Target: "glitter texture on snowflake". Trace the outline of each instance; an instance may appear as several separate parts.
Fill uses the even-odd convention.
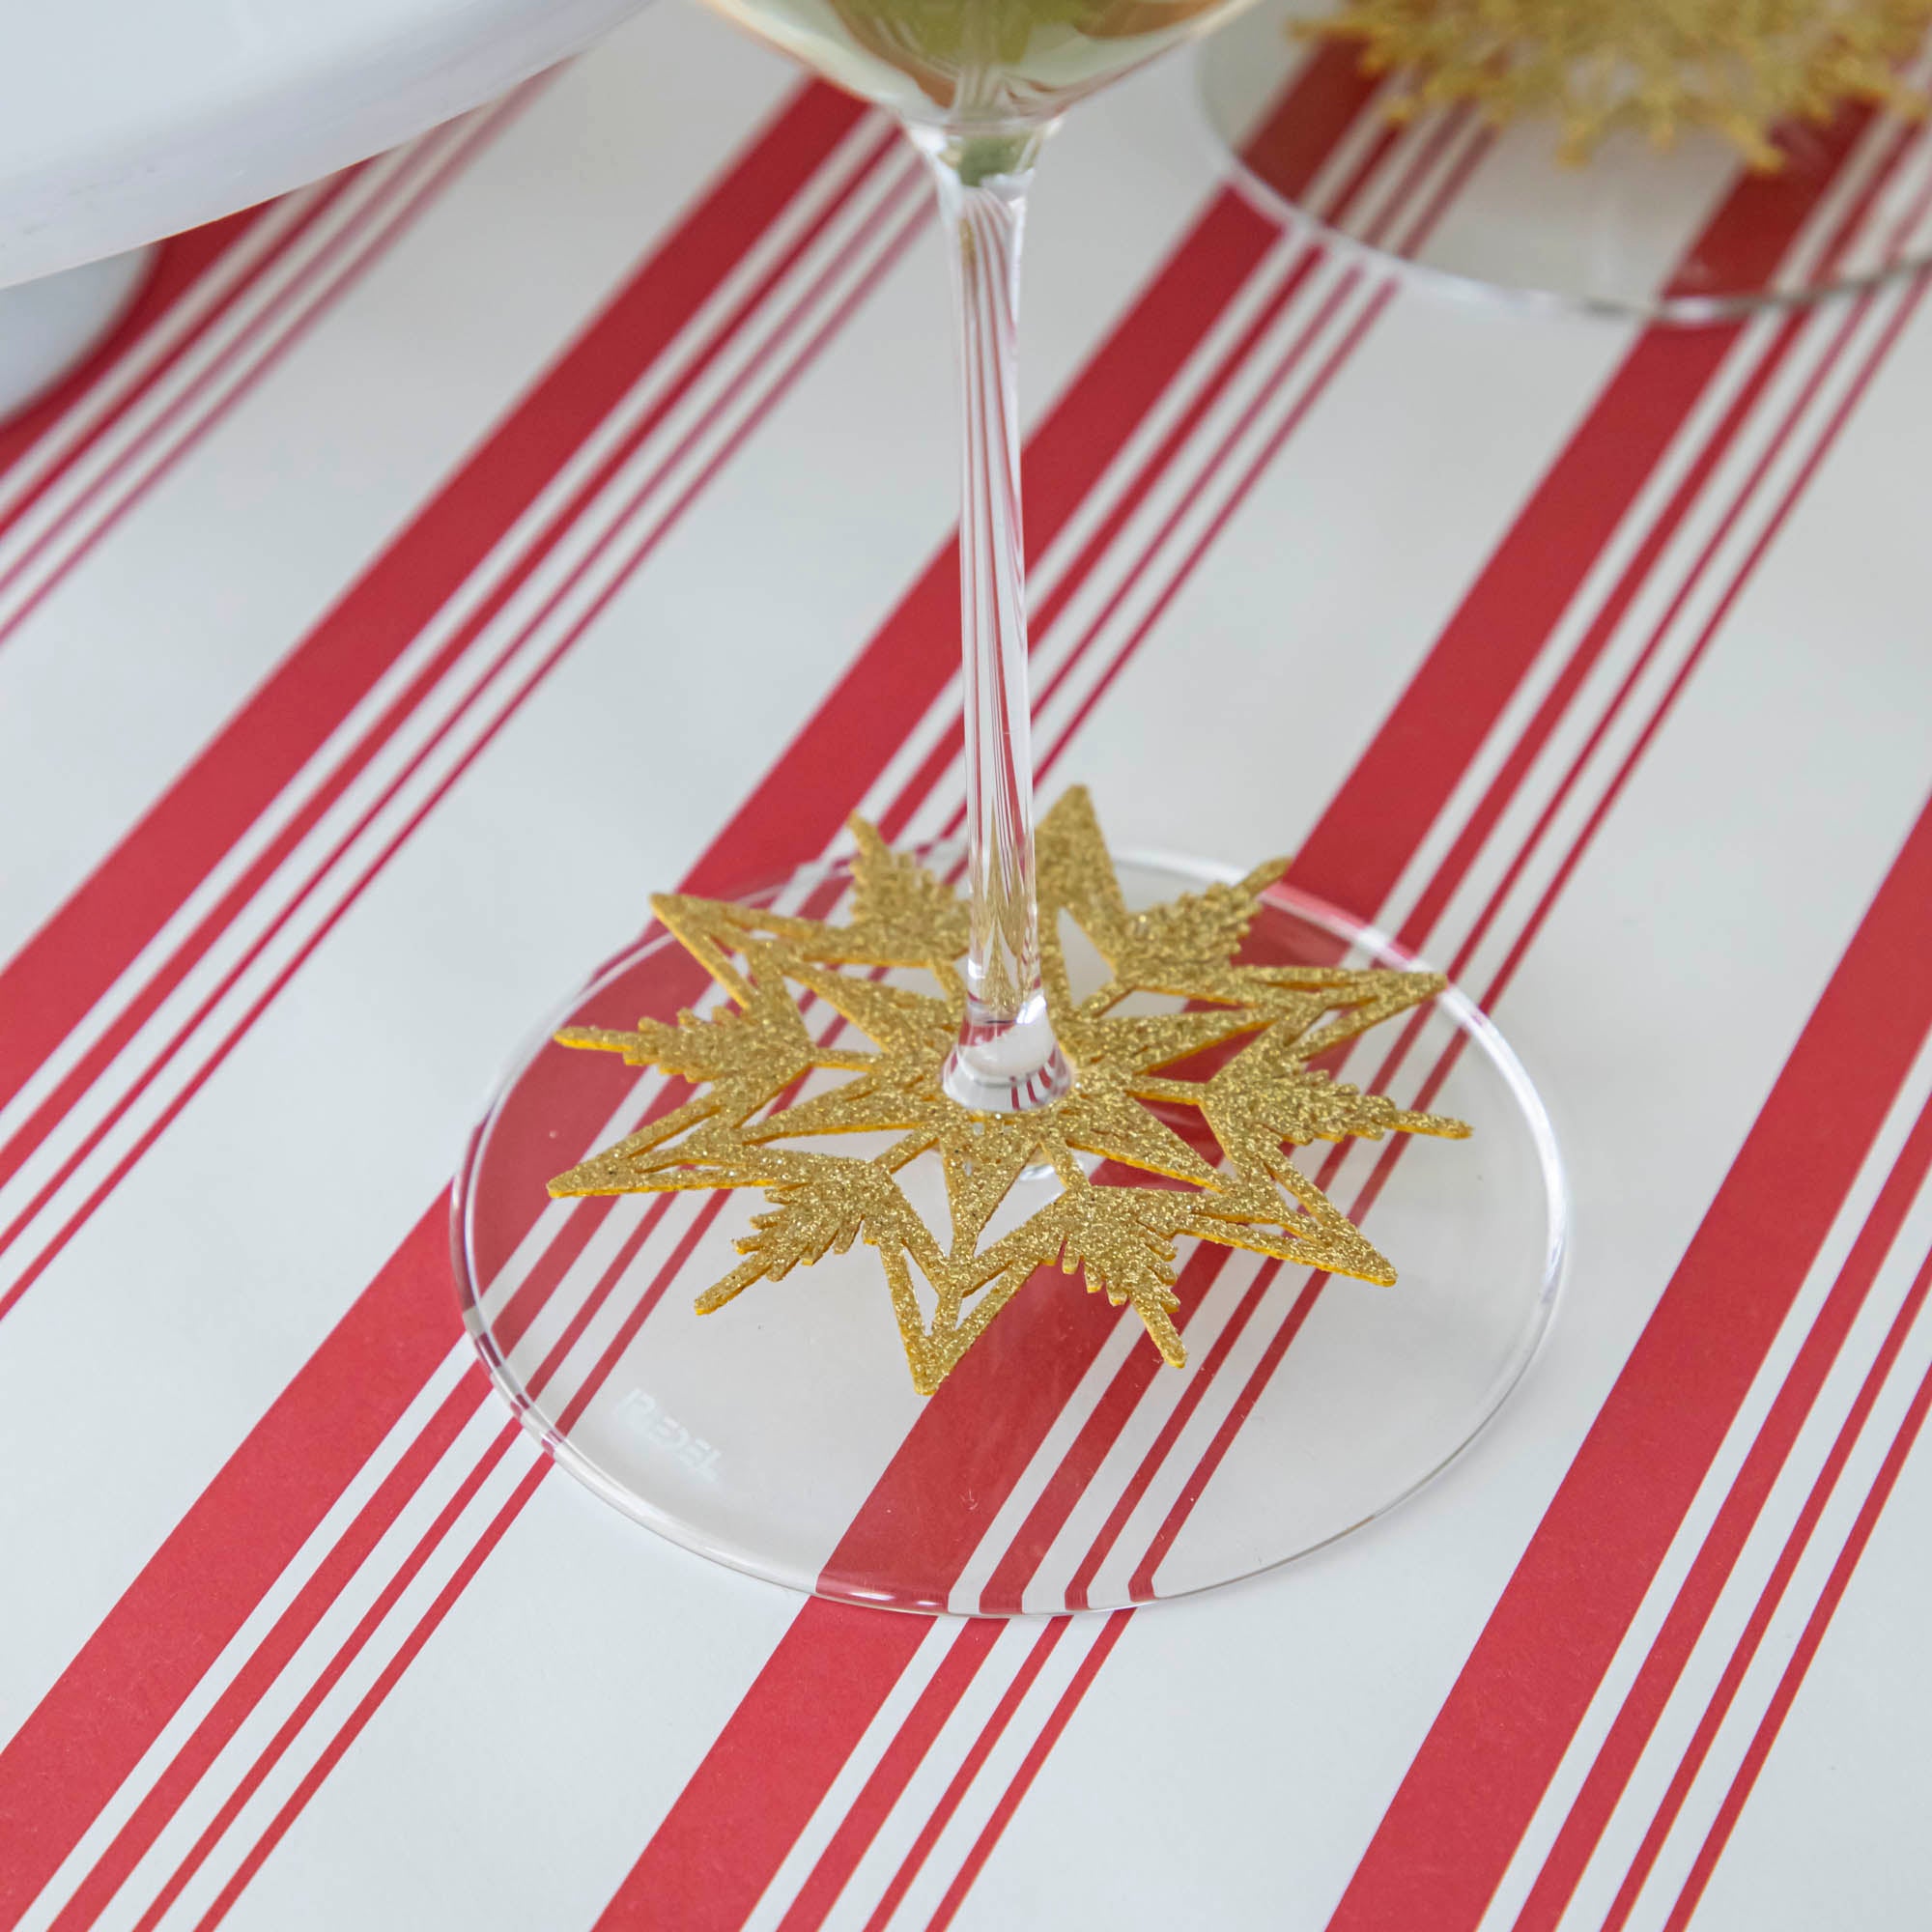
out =
[[[700,1313],[863,1241],[877,1250],[917,1389],[930,1394],[1035,1272],[1052,1266],[1134,1311],[1170,1365],[1187,1359],[1175,1321],[1178,1241],[1203,1239],[1376,1283],[1393,1284],[1393,1267],[1289,1156],[1297,1146],[1397,1132],[1463,1137],[1469,1128],[1337,1081],[1311,1062],[1442,991],[1442,979],[1421,971],[1242,963],[1238,956],[1261,896],[1286,862],[1142,911],[1128,909],[1086,792],[1072,790],[1043,819],[1037,833],[1042,975],[1056,1032],[1075,1074],[1067,1095],[1032,1113],[970,1112],[946,1095],[941,1077],[963,1013],[967,908],[945,881],[855,818],[851,920],[841,923],[677,895],[653,900],[656,915],[730,996],[717,1015],[641,1020],[635,1031],[567,1028],[556,1038],[677,1076],[698,1089],[689,1100],[549,1183],[554,1196],[758,1187],[767,1197],[734,1268],[697,1299]],[[897,1178],[923,1155],[942,1164],[945,1225],[929,1226]],[[1062,921],[1071,921],[1105,964],[1101,982],[1074,997]],[[888,1138],[867,1155],[823,1151],[823,1139],[843,1133]],[[815,1001],[840,1021],[814,1035],[804,1002]],[[1189,1139],[1161,1114],[1206,1127]],[[1041,1201],[1013,1226],[1013,1206]]]
[[[1426,108],[1470,103],[1498,126],[1525,114],[1555,114],[1561,125],[1563,157],[1581,161],[1611,131],[1629,126],[1666,147],[1683,128],[1706,127],[1731,141],[1755,169],[1776,170],[1783,159],[1773,136],[1780,122],[1826,122],[1847,101],[1867,100],[1917,113],[1923,103],[1899,78],[1896,65],[1918,44],[1932,19],[1932,0],[1345,0],[1311,31],[1360,43],[1365,70],[1399,76],[1392,111],[1401,118]]]

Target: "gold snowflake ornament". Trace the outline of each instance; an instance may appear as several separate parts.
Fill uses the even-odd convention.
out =
[[[1208,1240],[1384,1285],[1395,1282],[1392,1266],[1289,1156],[1293,1147],[1398,1131],[1462,1138],[1469,1128],[1332,1080],[1313,1060],[1441,991],[1441,977],[1418,972],[1237,962],[1260,895],[1283,873],[1285,862],[1140,912],[1128,910],[1086,792],[1072,790],[1043,818],[1037,836],[1043,980],[1056,1032],[1075,1075],[1069,1094],[1031,1113],[982,1115],[950,1099],[941,1077],[963,1015],[967,908],[946,883],[855,818],[851,921],[842,924],[689,896],[659,896],[653,910],[731,999],[716,1015],[641,1020],[636,1032],[572,1027],[556,1039],[681,1077],[699,1090],[682,1105],[549,1183],[554,1196],[759,1187],[768,1204],[737,1249],[746,1259],[697,1299],[699,1313],[863,1240],[878,1252],[917,1389],[929,1395],[1018,1291],[1049,1264],[1133,1309],[1170,1365],[1187,1359],[1175,1324],[1178,1241]],[[923,1155],[942,1164],[947,1226],[928,1226],[898,1179]],[[1101,984],[1074,998],[1062,918],[1078,927],[1105,964]],[[861,1156],[796,1145],[847,1133],[887,1137],[882,1150]],[[1203,1123],[1220,1158],[1208,1159],[1161,1115]],[[837,1022],[814,1034],[804,1002],[816,1001]]]
[[[1895,65],[1915,48],[1932,21],[1932,0],[1345,0],[1312,31],[1360,43],[1365,70],[1401,76],[1392,111],[1400,118],[1423,108],[1471,102],[1497,125],[1523,113],[1551,112],[1562,122],[1564,158],[1581,161],[1612,129],[1634,126],[1662,148],[1685,127],[1707,127],[1730,141],[1755,169],[1775,171],[1783,159],[1771,135],[1781,121],[1827,122],[1845,100],[1871,100],[1916,113],[1923,104],[1899,79]]]

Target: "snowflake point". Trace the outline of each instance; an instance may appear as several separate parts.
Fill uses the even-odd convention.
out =
[[[553,1195],[757,1188],[766,1202],[736,1245],[741,1260],[695,1302],[711,1314],[761,1280],[775,1283],[862,1243],[878,1254],[916,1391],[932,1394],[1014,1296],[1044,1269],[1073,1275],[1140,1321],[1167,1364],[1184,1367],[1177,1241],[1205,1240],[1389,1286],[1395,1269],[1289,1156],[1296,1146],[1398,1133],[1461,1138],[1468,1127],[1338,1082],[1307,1062],[1442,990],[1441,977],[1421,972],[1236,962],[1264,892],[1288,869],[1286,859],[1144,911],[1128,910],[1090,794],[1073,787],[1038,822],[1043,980],[1076,1078],[1066,1096],[1031,1115],[975,1115],[947,1097],[940,1076],[958,1023],[966,907],[950,887],[855,813],[851,921],[839,924],[685,895],[655,896],[654,913],[730,999],[635,1030],[568,1027],[556,1038],[572,1048],[611,1051],[693,1083],[691,1099],[551,1181]],[[1076,1004],[1059,936],[1064,916],[1097,948],[1112,978]],[[898,1177],[923,1156],[940,1161],[948,1210],[937,1227],[921,1218]],[[891,1145],[871,1154],[824,1152],[825,1136],[885,1133]],[[800,998],[829,1008],[841,1024],[813,1035]],[[1129,994],[1162,995],[1168,1009],[1117,1011]],[[1015,1220],[1014,1188],[1042,1189],[1038,1204]],[[1223,1057],[1210,1074],[1190,1078],[1188,1062],[1208,1051]]]

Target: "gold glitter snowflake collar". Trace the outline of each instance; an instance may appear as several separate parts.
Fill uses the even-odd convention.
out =
[[[1685,128],[1707,127],[1729,140],[1755,169],[1776,170],[1783,159],[1771,135],[1778,123],[1801,119],[1826,123],[1846,100],[1872,100],[1916,113],[1924,103],[1901,84],[1894,66],[1916,47],[1932,19],[1932,0],[1343,0],[1333,15],[1313,25],[1312,32],[1360,43],[1367,71],[1398,73],[1397,116],[1466,101],[1499,125],[1525,113],[1553,113],[1561,121],[1563,157],[1579,161],[1617,128],[1634,127],[1662,147]]]
[[[1072,790],[1042,820],[1037,835],[1043,978],[1055,1027],[1075,1077],[1065,1097],[1029,1114],[975,1114],[947,1096],[940,1078],[963,1013],[966,907],[946,883],[855,818],[851,922],[840,924],[683,895],[655,898],[655,912],[735,1003],[714,1016],[640,1021],[636,1032],[571,1027],[556,1039],[676,1075],[700,1090],[681,1106],[549,1183],[554,1196],[760,1187],[768,1204],[737,1249],[746,1259],[697,1299],[699,1313],[863,1240],[878,1251],[917,1390],[929,1395],[1024,1284],[1049,1264],[1133,1308],[1168,1363],[1185,1365],[1176,1312],[1177,1241],[1191,1236],[1386,1285],[1394,1268],[1289,1157],[1292,1147],[1398,1131],[1462,1138],[1468,1127],[1334,1081],[1311,1061],[1443,989],[1438,975],[1236,962],[1260,895],[1286,868],[1272,861],[1242,880],[1134,913],[1127,908],[1086,791]],[[923,1155],[942,1163],[948,1225],[929,1227],[896,1178]],[[1064,915],[1105,962],[1105,981],[1076,1000],[1062,938]],[[882,1151],[865,1157],[784,1144],[844,1133],[894,1136]],[[1222,1157],[1213,1164],[1160,1116],[1178,1107],[1196,1110]],[[1037,1210],[989,1236],[1016,1183],[1042,1196]],[[811,996],[845,1023],[814,1036],[799,996]],[[923,969],[933,991],[885,979],[888,969]],[[1211,1071],[1186,1078],[1186,1063],[1218,1047]]]

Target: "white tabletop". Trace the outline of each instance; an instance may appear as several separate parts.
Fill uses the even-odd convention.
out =
[[[118,252],[256,203],[388,147],[488,99],[589,42],[642,0],[114,0],[13,1],[0,20],[0,287]]]
[[[1932,823],[1924,516],[1932,320],[1923,283],[1695,334],[1457,300],[1285,235],[1229,192],[1199,134],[1185,60],[1159,66],[1067,117],[1031,221],[1026,398],[1045,787],[1086,782],[1121,846],[1295,859],[1295,878],[1398,931],[1492,1007],[1551,1103],[1576,1194],[1575,1262],[1546,1348],[1488,1434],[1412,1502],[1288,1571],[1194,1601],[1073,1621],[924,1622],[793,1597],[655,1539],[551,1464],[483,1382],[448,1278],[447,1185],[493,1072],[554,1000],[640,929],[650,890],[720,886],[825,850],[854,808],[928,837],[957,806],[952,543],[956,483],[939,240],[891,131],[693,7],[659,6],[547,78],[335,183],[169,244],[137,323],[60,406],[0,431],[0,1924],[283,1932],[729,1932],[741,1925],[927,1931],[1587,1932],[1921,1932],[1926,1923],[1932,1362]],[[1042,1403],[1009,1501],[1052,1534],[987,1529],[1062,1577],[1136,1493],[1106,1561],[1131,1568],[1206,1463],[1205,1438],[1295,1398],[1310,1335],[1242,1262],[1195,1306],[1229,1343],[1104,1410],[1105,1455],[1071,1457],[1082,1412]],[[1893,149],[1867,128],[1837,186],[1932,180],[1932,128]],[[1310,103],[1330,180],[1375,142],[1362,103],[1339,84]],[[706,1275],[668,1217],[637,1268],[684,1268],[650,1322],[683,1321]],[[1845,201],[1758,207],[1756,241],[1802,247]],[[551,1268],[556,1321],[592,1310],[604,1249]],[[1231,1456],[1200,1493],[1237,1506],[1244,1463]],[[1458,187],[1465,220],[1496,185],[1479,166]],[[1402,191],[1406,136],[1376,180]]]

